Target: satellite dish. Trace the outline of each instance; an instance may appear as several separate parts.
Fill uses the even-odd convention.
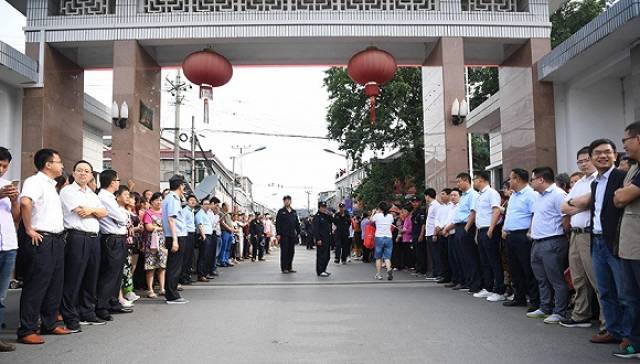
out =
[[[196,187],[194,191],[196,198],[200,201],[205,198],[209,196],[213,196],[216,188],[218,184],[218,175],[209,175],[202,180]]]

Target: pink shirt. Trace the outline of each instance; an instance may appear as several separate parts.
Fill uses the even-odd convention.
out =
[[[402,242],[412,243],[412,225],[411,214],[404,219],[403,224]]]

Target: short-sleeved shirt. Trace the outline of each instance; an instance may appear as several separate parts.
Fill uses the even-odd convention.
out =
[[[219,236],[221,235],[221,229],[219,221],[220,221],[220,215],[216,213],[215,213],[211,210],[210,209],[207,213],[212,223],[214,233]]]
[[[226,213],[222,216],[221,221],[226,225],[231,228],[234,228],[234,223],[230,213]],[[221,225],[222,232],[223,231],[224,231],[232,233],[233,231],[228,229],[225,227]]]
[[[533,216],[531,228],[531,236],[533,240],[557,236],[564,234],[562,223],[563,215],[561,211],[561,207],[567,193],[552,183],[539,197],[534,206]]]
[[[162,221],[162,210],[159,211],[155,211],[151,209],[148,209],[143,216],[142,221],[143,224],[145,224],[160,225],[161,227]],[[160,224],[157,224],[157,222],[160,222]]]
[[[372,223],[374,223],[376,228],[375,237],[387,237],[392,238],[391,226],[393,225],[395,219],[391,213],[385,215],[379,212],[374,214],[370,221]]]
[[[201,225],[203,228],[205,235],[209,235],[213,234],[213,225],[211,219],[208,214],[205,210],[201,208],[196,214],[195,217],[195,224],[197,225]]]
[[[438,218],[440,214],[443,207],[437,200],[433,200],[430,204],[427,213],[425,232],[425,236],[432,236],[435,234]]]
[[[490,227],[493,214],[493,209],[501,207],[501,198],[499,193],[494,189],[489,186],[485,186],[485,188],[479,193],[474,205],[472,208],[476,213],[475,220],[475,224],[477,228],[485,228]]]
[[[123,235],[127,234],[127,225],[129,221],[129,213],[119,205],[114,194],[102,188],[98,193],[98,197],[103,206],[107,209],[108,215],[105,217],[99,220],[100,228],[100,232],[103,234],[112,234]]]
[[[503,231],[511,232],[521,230],[528,230],[531,226],[535,202],[538,198],[539,194],[532,189],[529,185],[527,185],[519,191],[513,191],[508,203],[505,220],[503,227]]]
[[[472,207],[473,207],[478,196],[478,194],[473,188],[469,188],[468,190],[462,193],[454,219],[454,224],[463,223],[467,223]]]
[[[64,229],[62,205],[60,198],[56,190],[56,181],[50,178],[42,172],[39,172],[25,180],[22,188],[21,197],[27,197],[31,199],[33,204],[31,223],[33,229],[37,231],[53,233],[61,233]]]
[[[0,251],[5,251],[14,250],[18,248],[17,236],[11,209],[11,200],[6,196],[5,198],[0,199]],[[2,178],[0,178],[0,189],[11,183],[10,181]]]
[[[65,229],[69,229],[78,230],[91,233],[98,233],[100,228],[98,219],[94,216],[82,218],[76,213],[73,210],[79,207],[98,208],[104,208],[98,197],[90,188],[86,187],[83,189],[75,182],[65,187],[60,191],[60,197],[63,209],[63,219]]]
[[[620,230],[619,250],[618,253],[621,258],[632,260],[640,260],[640,239],[638,238],[640,235],[640,197],[626,206],[623,212]],[[630,183],[639,188],[640,188],[640,169],[637,163],[629,170],[625,179],[625,184]]]
[[[171,190],[163,201],[162,208],[163,213],[162,218],[163,230],[165,237],[172,237],[172,233],[169,224],[169,218],[173,216],[175,227],[177,237],[184,237],[188,235],[186,228],[185,221],[184,211],[181,206],[180,198]]]
[[[584,195],[591,194],[591,184],[597,176],[597,171],[592,174],[583,176],[580,180],[577,181],[570,191],[566,197],[566,200],[575,199]],[[571,216],[571,226],[575,228],[581,228],[583,229],[590,226],[590,220],[591,218],[589,209]]]
[[[194,210],[189,206],[184,206],[183,211],[185,219],[185,226],[188,233],[194,233],[196,232],[196,228]]]

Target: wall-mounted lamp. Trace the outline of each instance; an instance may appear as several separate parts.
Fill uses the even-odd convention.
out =
[[[117,102],[115,100],[112,105],[112,118],[113,124],[122,129],[125,129],[127,124],[128,118],[128,106],[125,100],[119,109]]]
[[[465,121],[468,114],[468,105],[465,99],[461,102],[456,98],[453,103],[451,109],[452,121],[453,125],[460,125]]]

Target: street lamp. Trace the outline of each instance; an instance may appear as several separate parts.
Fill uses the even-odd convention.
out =
[[[346,162],[346,170],[348,171],[350,170],[349,159],[347,155],[346,154],[342,154],[329,149],[324,148],[323,151],[328,153],[331,154],[345,158]]]
[[[251,154],[262,151],[266,149],[266,146],[263,146],[251,151],[244,153],[242,152],[242,148],[240,148],[240,152],[238,155],[234,156],[231,157],[232,161],[232,172],[233,176],[232,187],[232,211],[235,211],[235,198],[236,180],[236,176],[235,169],[236,159],[239,159],[250,154]]]

